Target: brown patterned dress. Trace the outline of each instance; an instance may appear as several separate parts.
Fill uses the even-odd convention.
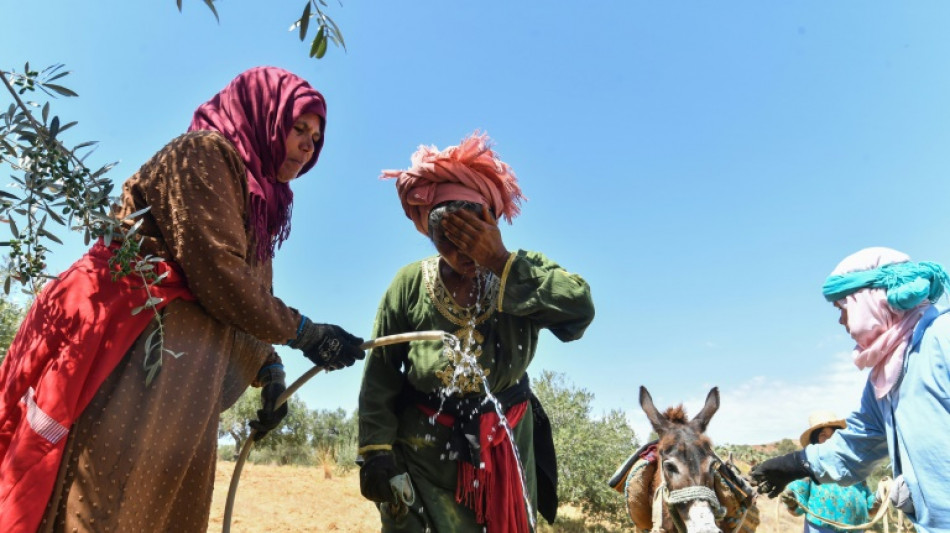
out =
[[[39,531],[76,532],[202,532],[207,529],[214,477],[219,413],[234,403],[251,382],[274,344],[282,344],[294,337],[300,315],[271,294],[271,262],[258,263],[245,222],[245,211],[249,196],[244,164],[230,143],[218,133],[198,130],[178,137],[160,151],[123,185],[120,217],[150,206],[138,235],[144,237],[143,253],[161,256],[180,265],[196,301],[175,300],[164,309],[165,347],[184,354],[177,358],[165,354],[161,371],[148,388],[145,384],[144,343],[155,324],[146,329],[100,389],[71,430],[57,482]]]

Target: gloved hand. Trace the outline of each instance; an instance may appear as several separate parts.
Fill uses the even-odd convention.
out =
[[[350,366],[365,357],[365,352],[358,347],[365,341],[347,332],[339,326],[328,324],[316,324],[304,315],[297,338],[287,342],[289,346],[303,351],[305,356],[316,365],[330,370],[334,370]]]
[[[404,472],[389,479],[389,485],[398,503],[394,504],[387,502],[380,503],[380,509],[397,521],[407,514],[411,506],[415,505],[415,496],[408,472]]]
[[[751,484],[755,487],[758,492],[763,494],[767,493],[770,498],[774,498],[780,494],[788,483],[797,479],[813,476],[803,450],[791,453],[770,459],[754,467],[750,473]]]
[[[249,423],[250,427],[257,431],[254,438],[255,442],[259,440],[269,432],[278,426],[288,412],[288,406],[286,402],[280,406],[275,408],[277,399],[286,390],[284,369],[282,364],[277,363],[266,366],[260,370],[256,380],[262,384],[261,395],[261,402],[262,408],[257,411],[257,419]]]
[[[392,487],[390,480],[403,473],[397,467],[391,452],[377,452],[365,460],[360,470],[360,489],[363,496],[373,502],[397,505],[399,501]]]

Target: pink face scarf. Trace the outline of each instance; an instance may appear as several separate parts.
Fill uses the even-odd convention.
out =
[[[279,247],[289,235],[293,195],[289,185],[276,181],[277,172],[286,157],[285,141],[296,120],[303,114],[312,113],[321,118],[321,129],[325,131],[326,107],[323,96],[306,81],[292,73],[276,67],[256,67],[242,73],[211,99],[197,108],[188,131],[201,130],[212,130],[220,133],[231,142],[245,163],[250,196],[248,223],[256,240],[258,260],[268,260],[274,256],[275,247]],[[300,171],[301,176],[315,165],[324,142],[322,130],[320,140],[315,144],[313,155]]]
[[[906,349],[915,326],[929,305],[929,301],[906,311],[896,310],[888,304],[885,289],[870,288],[860,290],[835,302],[847,310],[847,326],[850,334],[857,344],[853,354],[853,360],[859,369],[871,368],[870,377],[877,398],[882,398],[893,388],[901,373]],[[909,256],[890,248],[877,247],[862,250],[844,259],[832,272],[831,276],[874,269],[884,265],[910,261]]]
[[[413,221],[418,231],[428,236],[428,215],[432,208],[446,201],[459,200],[468,201],[488,206],[498,218],[504,216],[509,223],[520,211],[519,205],[525,198],[510,167],[499,159],[490,146],[488,136],[475,133],[462,140],[459,145],[440,151],[434,146],[421,146],[411,157],[412,166],[406,170],[384,170],[381,179],[396,178],[396,187],[406,216]]]

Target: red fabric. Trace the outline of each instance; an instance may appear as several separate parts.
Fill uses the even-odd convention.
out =
[[[320,117],[322,125],[320,140],[314,145],[313,157],[301,168],[300,175],[310,170],[316,163],[324,142],[323,134],[326,126],[326,105],[323,96],[305,80],[290,72],[276,67],[255,67],[240,74],[210,100],[197,108],[188,131],[201,130],[214,130],[225,136],[237,150],[245,164],[251,198],[248,221],[256,237],[258,258],[264,260],[274,257],[275,245],[280,244],[289,236],[293,195],[288,184],[277,182],[276,175],[286,156],[285,141],[298,117],[307,113],[314,113]]]
[[[38,296],[23,322],[0,369],[0,523],[0,531],[7,533],[30,533],[37,530],[54,485],[67,440],[65,433],[77,419],[104,381],[132,346],[155,315],[147,309],[133,316],[132,310],[143,304],[146,298],[141,279],[132,274],[113,282],[108,264],[112,252],[100,242],[58,278],[50,282]],[[171,263],[158,263],[156,273],[168,272],[168,276],[151,289],[153,296],[163,299],[158,308],[177,298],[195,299],[188,290],[182,273]],[[50,418],[39,415],[31,426],[27,404],[23,401],[31,387],[34,391],[35,407]],[[45,420],[48,431],[41,436],[39,422]]]
[[[518,461],[505,429],[496,413],[492,411],[480,415],[479,426],[482,467],[478,468],[466,461],[458,461],[458,477],[456,491],[456,501],[474,510],[477,522],[486,525],[486,533],[529,533],[530,529],[520,477]],[[528,407],[528,402],[522,402],[509,408],[505,413],[509,426],[514,427],[520,422]],[[438,423],[450,427],[454,424],[454,419],[451,415],[439,414],[436,419]],[[431,417],[437,413],[430,408],[420,404],[418,408]]]

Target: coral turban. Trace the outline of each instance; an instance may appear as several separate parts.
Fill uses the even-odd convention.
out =
[[[469,201],[489,207],[498,219],[504,217],[510,223],[520,212],[520,204],[525,198],[510,167],[499,159],[490,146],[490,138],[477,132],[462,140],[458,146],[452,146],[440,151],[434,146],[421,146],[411,157],[412,166],[405,170],[384,170],[381,179],[396,178],[396,187],[406,216],[414,222],[418,231],[428,236],[428,215],[432,208],[444,202],[455,200]]]

